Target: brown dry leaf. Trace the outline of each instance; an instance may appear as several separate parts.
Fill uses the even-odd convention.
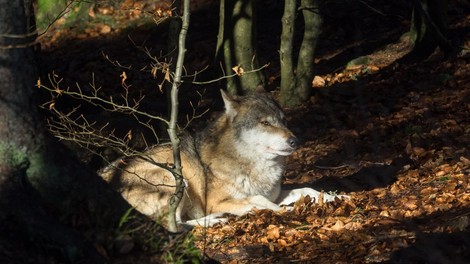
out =
[[[386,210],[384,210],[380,212],[379,215],[385,217],[390,217],[390,213]]]
[[[391,186],[390,191],[391,193],[395,195],[399,193],[402,189],[403,191],[403,187],[398,184],[399,183],[395,183]]]
[[[127,75],[125,71],[124,70],[120,76],[121,78],[121,84],[124,85],[127,78]]]
[[[239,65],[236,66],[231,69],[239,76],[242,76],[244,72],[244,69]]]
[[[312,87],[316,88],[320,87],[324,87],[326,84],[325,78],[324,80],[321,76],[315,76],[312,82]]]
[[[278,226],[274,225],[269,225],[267,228],[267,238],[271,240],[274,240],[279,238],[280,236],[280,228]]]
[[[455,168],[451,165],[447,163],[445,164],[443,164],[440,166],[439,167],[440,170],[447,174],[448,173],[449,173],[455,170]]]
[[[285,238],[290,242],[293,242],[296,238],[296,237],[299,232],[299,231],[294,229],[290,229],[286,231],[285,230],[284,236],[285,234]]]
[[[368,69],[372,72],[375,72],[380,70],[380,68],[378,66],[374,65],[370,65],[369,67],[368,65]]]
[[[470,160],[463,156],[460,156],[459,160],[465,164],[466,165],[470,165]]]
[[[326,233],[317,232],[316,234],[320,240],[329,240],[330,238],[330,236]]]
[[[374,194],[377,198],[382,198],[386,196],[387,194],[387,190],[385,189],[375,189],[377,190],[373,190]]]
[[[433,187],[425,187],[427,188],[423,188],[420,192],[421,195],[426,196],[433,194],[435,194],[436,193],[438,189]]]
[[[89,16],[93,18],[97,17],[96,16],[95,12],[93,7],[91,8],[89,8],[88,13]]]
[[[278,239],[277,241],[279,246],[284,247],[288,244],[287,243],[284,239]]]
[[[363,227],[362,223],[358,222],[349,222],[344,225],[344,229],[348,230],[355,231],[362,229]]]
[[[131,140],[132,138],[132,130],[129,130],[125,137],[126,139],[127,140]]]
[[[440,195],[435,199],[437,203],[441,204],[445,204],[453,202],[455,199],[455,195],[450,193],[444,193]]]
[[[271,242],[269,242],[268,245],[269,250],[272,252],[276,251],[275,250],[274,244]]]
[[[335,231],[339,231],[344,229],[345,228],[345,224],[340,220],[338,220],[331,228],[331,230]]]
[[[111,27],[108,25],[103,25],[100,30],[100,33],[103,34],[107,34],[111,32]]]
[[[426,150],[424,148],[418,147],[413,147],[412,150],[412,154],[416,155],[418,157],[422,156],[425,152],[426,154]]]
[[[417,202],[418,204],[418,199],[416,197],[411,196],[411,197],[406,197],[403,203],[404,207],[408,209],[413,210],[417,208],[418,207]]]

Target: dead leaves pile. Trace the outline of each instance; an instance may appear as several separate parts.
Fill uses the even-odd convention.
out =
[[[420,175],[418,170],[404,171],[390,188],[382,188],[367,192],[351,193],[352,199],[317,204],[308,196],[296,202],[292,211],[275,212],[267,210],[260,210],[237,219],[233,218],[226,224],[205,229],[201,227],[195,229],[194,234],[198,240],[197,244],[208,256],[222,262],[237,263],[249,262],[270,263],[281,260],[298,261],[309,263],[372,263],[389,259],[392,253],[415,242],[417,232],[451,232],[467,230],[469,226],[468,216],[470,211],[463,215],[453,217],[452,221],[444,220],[446,214],[456,213],[459,208],[467,208],[470,204],[470,186],[467,179],[470,168],[470,161],[463,157],[455,164],[443,164],[428,175]],[[407,187],[414,184],[413,190]]]

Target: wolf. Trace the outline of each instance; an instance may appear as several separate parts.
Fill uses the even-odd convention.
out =
[[[333,200],[336,196],[325,194],[320,196],[320,192],[309,188],[282,191],[281,182],[287,156],[293,153],[299,146],[299,141],[287,127],[285,114],[269,93],[259,88],[253,94],[242,96],[232,96],[221,89],[221,95],[226,109],[207,127],[194,135],[184,134],[181,138],[181,153],[182,173],[186,184],[183,197],[177,209],[176,216],[178,222],[192,224],[211,224],[219,221],[221,215],[227,213],[235,215],[243,215],[254,208],[263,209],[280,210],[281,205],[288,205],[304,195],[327,201]],[[129,203],[140,212],[157,220],[162,220],[167,213],[169,200],[175,189],[175,181],[173,176],[162,164],[170,166],[173,162],[173,153],[170,146],[156,146],[145,151],[142,158],[124,159],[116,162],[102,171],[101,176],[118,190]]]

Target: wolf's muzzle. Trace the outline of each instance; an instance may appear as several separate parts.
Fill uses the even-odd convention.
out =
[[[292,136],[288,138],[287,141],[288,144],[291,148],[296,149],[299,147],[299,142],[297,138],[293,136]]]

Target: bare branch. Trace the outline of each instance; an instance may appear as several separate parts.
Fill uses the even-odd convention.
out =
[[[99,107],[104,110],[107,111],[117,112],[125,114],[146,117],[153,120],[157,120],[163,122],[168,125],[169,121],[162,117],[150,114],[146,112],[138,110],[140,103],[144,98],[143,94],[139,99],[129,102],[128,85],[127,87],[124,83],[125,93],[120,96],[125,102],[121,104],[117,103],[111,96],[109,99],[105,99],[99,96],[98,93],[101,88],[95,86],[94,81],[90,84],[92,89],[92,94],[88,95],[83,92],[79,84],[76,85],[79,92],[73,91],[69,88],[62,90],[59,85],[62,80],[63,79],[57,80],[58,75],[53,74],[49,76],[52,86],[52,88],[44,85],[39,82],[38,87],[43,88],[50,92],[56,97],[61,96],[68,96],[72,98],[77,99],[88,102],[91,105]]]
[[[235,77],[240,75],[237,73],[236,73],[229,75],[225,75],[216,79],[214,79],[207,81],[193,81],[190,83],[194,84],[198,84],[198,85],[214,83],[219,81],[222,80]],[[245,70],[243,74],[247,74],[254,73],[260,71],[265,68],[269,67],[269,63],[267,63],[257,69],[246,71]]]

